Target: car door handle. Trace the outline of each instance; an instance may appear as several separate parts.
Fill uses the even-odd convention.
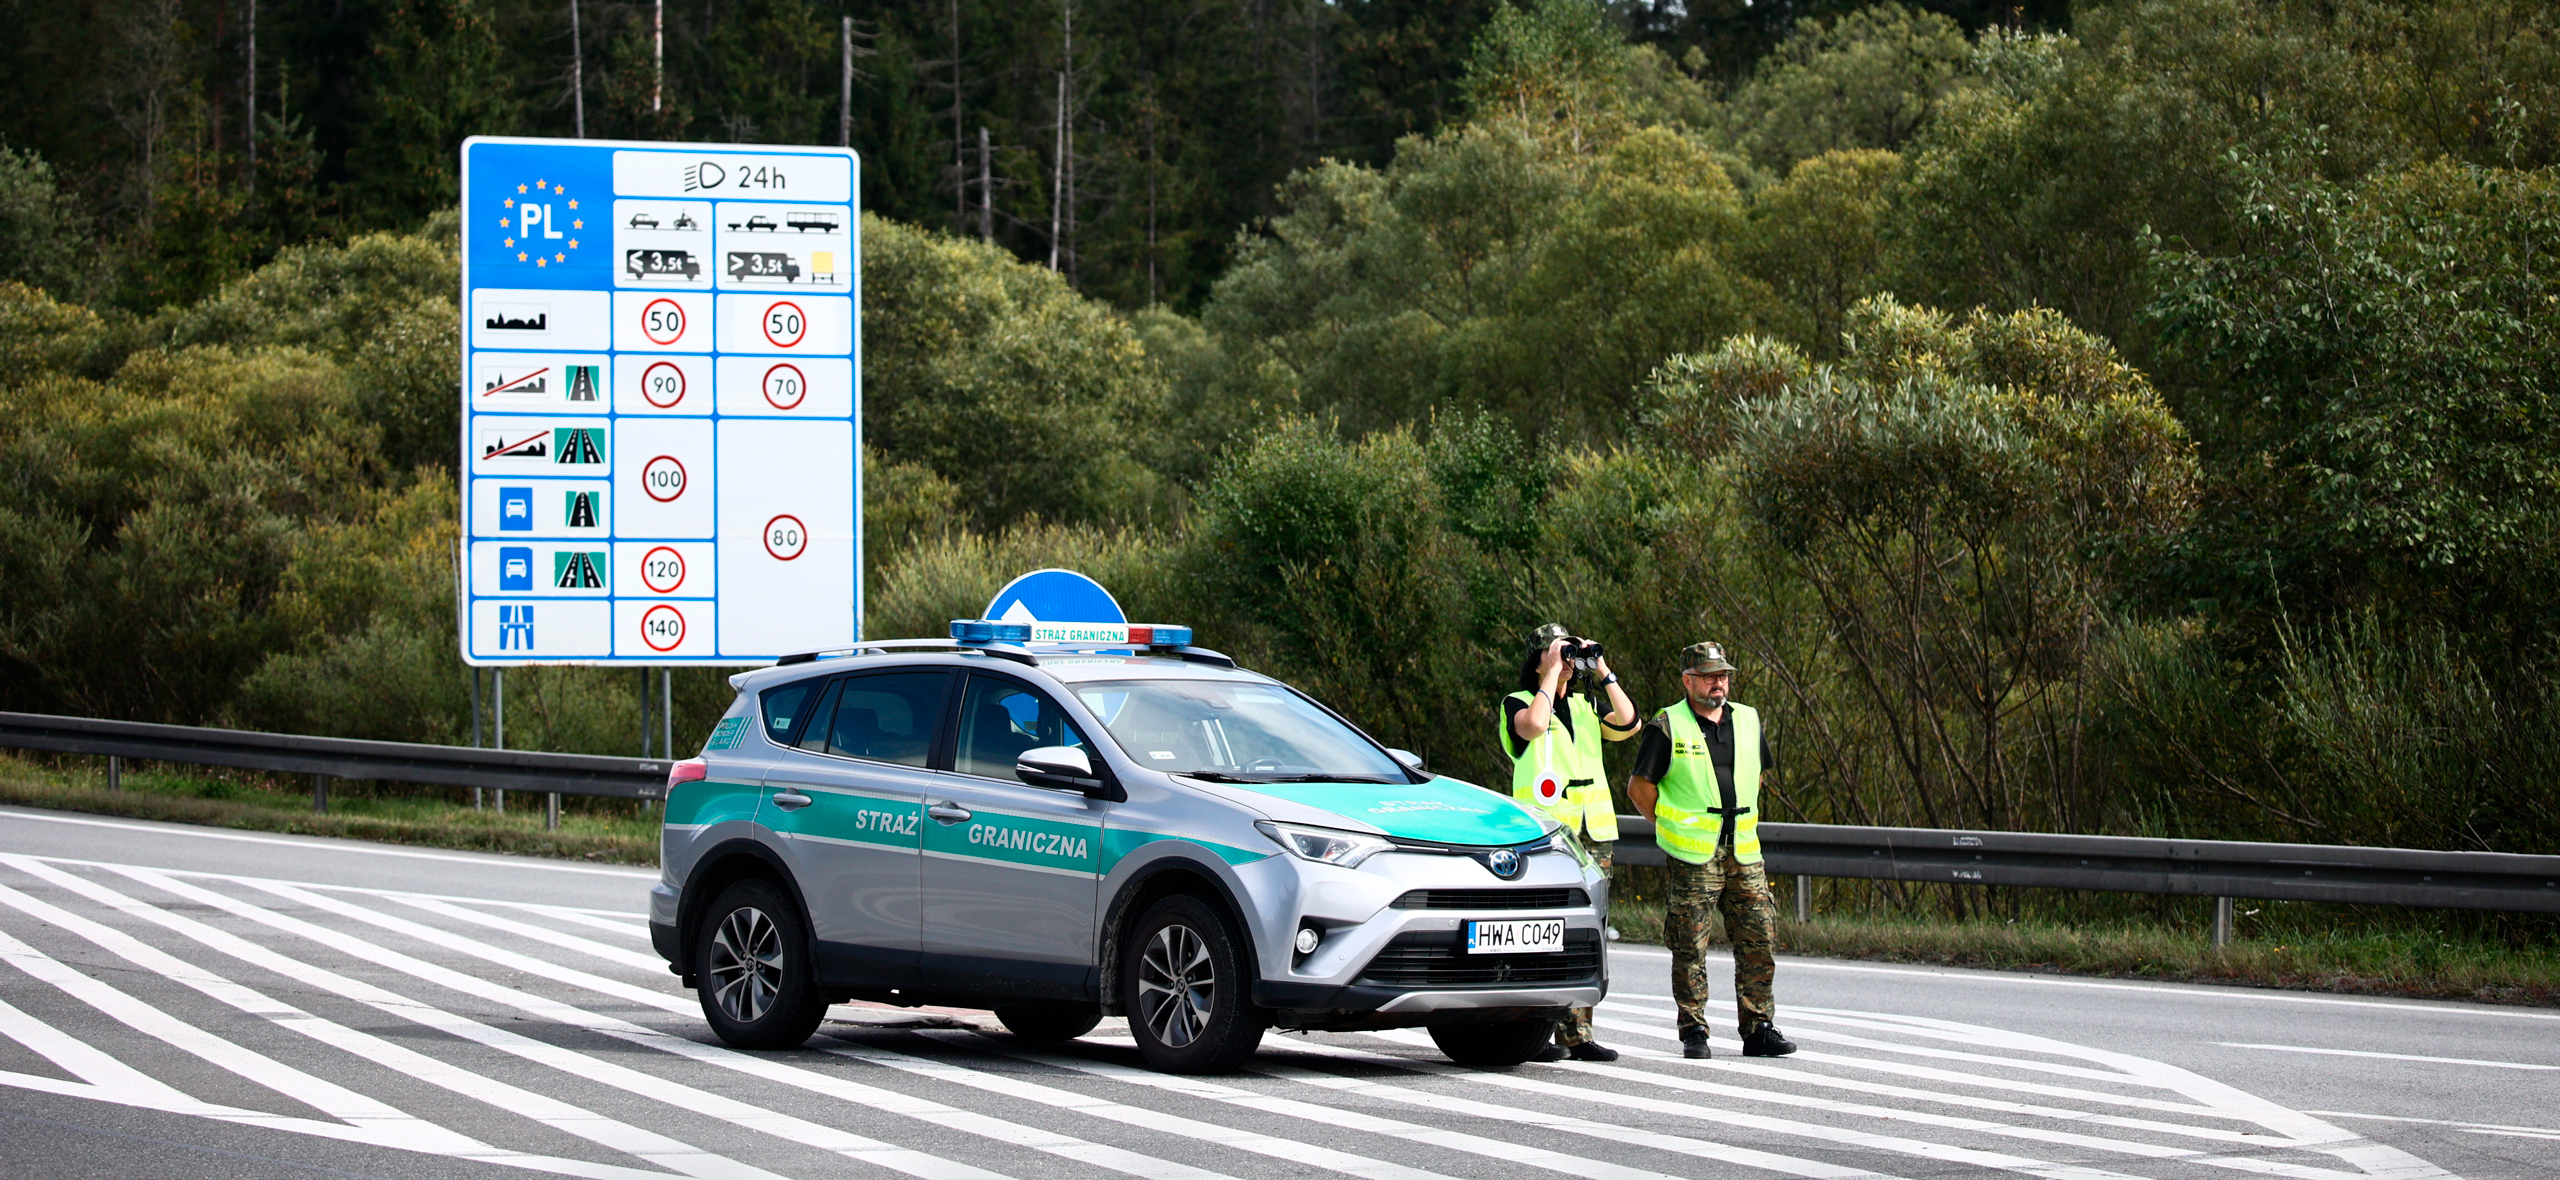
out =
[[[810,805],[815,801],[812,797],[796,790],[786,789],[774,795],[772,802],[777,806],[787,811],[793,811]]]
[[[927,809],[928,815],[940,822],[948,824],[971,820],[973,813],[964,807],[952,802],[945,801],[930,804]]]

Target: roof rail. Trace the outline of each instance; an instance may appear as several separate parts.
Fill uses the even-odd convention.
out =
[[[864,642],[841,648],[823,649],[784,655],[775,662],[778,667],[812,662],[823,659],[852,657],[871,652],[885,653],[894,650],[942,650],[956,652],[978,652],[1022,663],[1036,665],[1036,658],[1018,645],[989,643],[966,643],[945,639],[920,639]]]

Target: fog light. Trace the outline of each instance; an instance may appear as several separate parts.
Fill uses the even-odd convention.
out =
[[[1321,937],[1318,931],[1312,927],[1303,927],[1296,933],[1295,948],[1299,954],[1310,954],[1317,948]]]

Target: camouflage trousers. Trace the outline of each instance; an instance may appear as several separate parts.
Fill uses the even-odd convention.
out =
[[[1709,944],[1709,910],[1721,910],[1732,947],[1739,1028],[1744,1035],[1774,1018],[1772,945],[1775,922],[1775,907],[1764,863],[1740,864],[1726,847],[1705,865],[1668,857],[1669,890],[1663,938],[1672,955],[1673,992],[1680,1028],[1706,1028],[1705,1006],[1711,992],[1703,956]]]
[[[1595,1009],[1588,1007],[1571,1009],[1568,1016],[1557,1023],[1553,1043],[1560,1047],[1571,1047],[1593,1040],[1592,1021]],[[1605,876],[1613,866],[1614,841],[1600,841],[1578,836],[1586,852],[1596,862]]]

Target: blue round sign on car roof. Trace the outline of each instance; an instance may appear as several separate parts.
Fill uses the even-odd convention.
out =
[[[994,595],[983,617],[1004,622],[1054,622],[1126,624],[1127,618],[1119,604],[1098,582],[1080,573],[1063,569],[1043,569],[1019,576]]]

